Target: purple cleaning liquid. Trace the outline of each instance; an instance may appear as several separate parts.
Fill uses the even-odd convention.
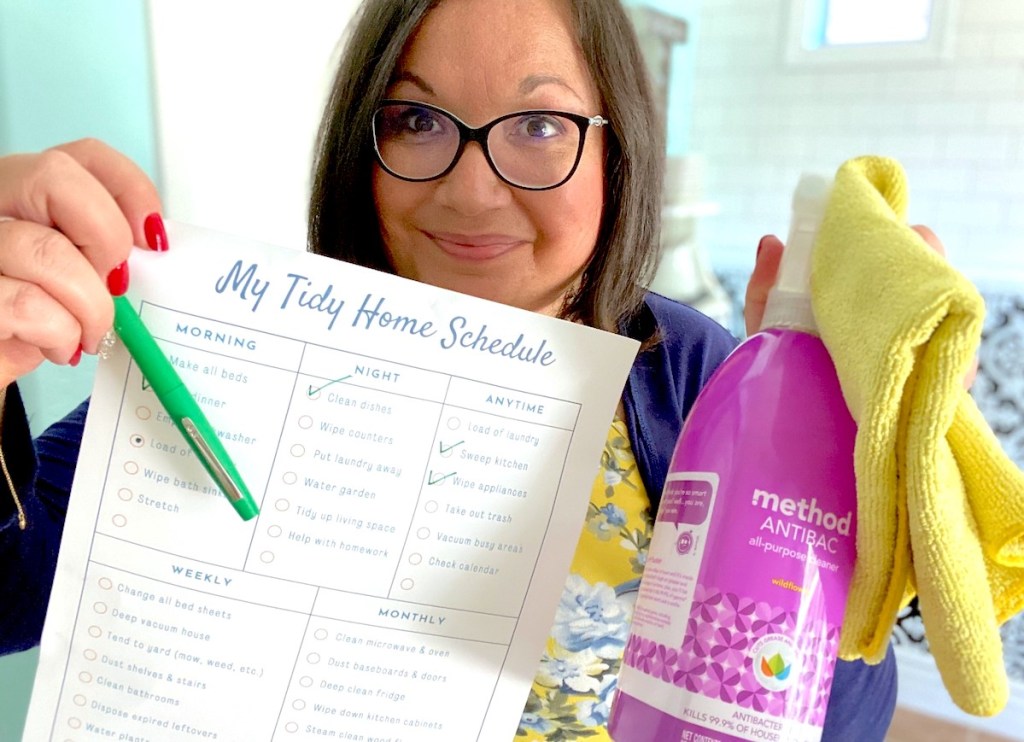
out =
[[[670,463],[608,727],[615,742],[711,742],[745,740],[812,742],[820,739],[835,665],[840,631],[855,555],[856,500],[853,463],[855,424],[846,408],[830,356],[816,335],[772,328],[752,336],[729,356],[702,391],[683,428]]]

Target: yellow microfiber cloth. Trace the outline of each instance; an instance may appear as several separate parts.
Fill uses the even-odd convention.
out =
[[[1005,454],[963,384],[979,346],[985,306],[977,290],[905,223],[907,190],[904,169],[893,159],[869,156],[848,161],[838,170],[812,257],[812,305],[821,336],[834,361],[847,405],[858,425],[854,459],[858,495],[857,556],[839,649],[840,657],[877,663],[884,657],[898,612],[916,592],[928,642],[943,681],[954,703],[973,715],[994,715],[1006,707],[1009,691],[998,626],[1024,608],[1024,475]]]

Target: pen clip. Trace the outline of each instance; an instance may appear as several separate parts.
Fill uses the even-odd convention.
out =
[[[243,500],[242,493],[229,474],[217,458],[197,427],[189,417],[182,417],[181,422],[182,428],[195,445],[195,450],[200,453],[215,479],[222,490],[232,503]]]

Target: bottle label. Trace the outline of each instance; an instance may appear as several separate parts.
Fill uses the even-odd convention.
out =
[[[703,563],[720,483],[714,472],[673,472],[667,478],[624,659],[618,703],[626,705],[641,698],[647,714],[663,712],[659,728],[663,734],[668,722],[674,729],[672,740],[818,740],[821,734],[839,638],[839,627],[826,622],[822,591],[781,578],[773,583],[794,597],[790,605],[779,605],[747,595],[742,577],[724,585],[713,581],[724,573],[761,573],[773,559],[791,561],[807,554],[806,545],[783,555],[756,545],[769,520],[761,516],[756,494],[750,497],[751,509],[744,515],[728,514],[733,526],[754,529],[743,552],[734,554],[727,571]],[[798,632],[798,608],[802,614]]]
[[[820,739],[830,693],[841,624],[856,551],[856,491],[853,461],[856,426],[846,407],[832,361],[820,339],[805,333],[770,330],[754,335],[725,360],[702,391],[683,426],[673,454],[641,584],[608,728],[616,742],[712,742],[722,740],[814,741]]]
[[[703,558],[719,483],[718,475],[712,472],[680,472],[667,475],[641,585],[641,596],[634,610],[632,629],[643,628],[647,636],[669,646],[680,646],[678,618],[693,600],[700,566]]]

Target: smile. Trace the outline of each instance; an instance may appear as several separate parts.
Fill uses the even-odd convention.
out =
[[[525,244],[525,240],[514,236],[498,234],[473,234],[439,233],[424,232],[425,235],[445,253],[450,256],[462,260],[489,260],[505,254]]]

